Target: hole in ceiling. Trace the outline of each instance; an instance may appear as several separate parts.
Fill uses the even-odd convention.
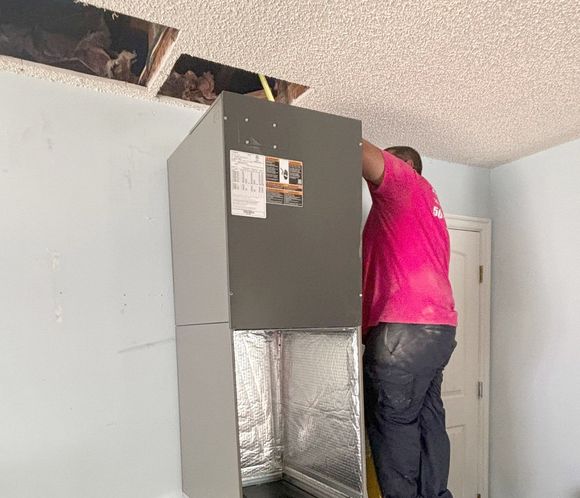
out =
[[[227,91],[249,95],[265,100],[266,96],[257,74],[241,69],[191,56],[183,53],[177,61],[170,75],[159,91],[159,95],[173,97],[184,100],[206,104],[211,104],[222,91]],[[291,103],[309,88],[306,86],[274,78],[266,77],[273,92],[276,102]]]
[[[176,29],[149,22],[71,0],[1,0],[0,5],[0,54],[73,71],[146,86],[151,77],[157,70],[167,50],[173,43],[177,35]]]

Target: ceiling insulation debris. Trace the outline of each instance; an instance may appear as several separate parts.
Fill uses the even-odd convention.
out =
[[[85,27],[87,34],[83,36],[66,35],[59,32],[51,32],[38,25],[23,27],[11,24],[0,24],[0,53],[37,62],[93,74],[104,77],[136,82],[137,77],[131,73],[131,66],[136,56],[134,52],[123,50],[119,54],[110,50],[111,42],[110,33],[101,13],[100,19],[96,19],[91,15],[84,16],[80,24]]]
[[[181,74],[175,71],[172,72],[161,88],[159,94],[161,95],[175,97],[184,100],[206,104],[211,104],[217,97],[215,90],[215,83],[213,74],[207,71],[198,77],[192,70],[188,70],[185,74]]]
[[[61,2],[45,2],[32,11],[26,5],[6,3],[1,7],[2,21],[0,28],[0,54],[96,76],[144,85],[152,73],[159,65],[160,49],[175,39],[176,30],[163,26],[90,6]],[[32,4],[39,3],[33,0]]]
[[[183,53],[178,59],[169,76],[160,89],[159,95],[174,97],[183,100],[205,104],[211,104],[223,90],[265,99],[266,96],[259,79],[258,74],[241,69],[202,59]],[[274,78],[267,78],[274,95],[275,101],[290,104],[299,96],[307,90],[306,86],[288,82]]]

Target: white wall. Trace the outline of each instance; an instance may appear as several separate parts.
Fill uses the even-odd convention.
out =
[[[197,112],[83,90],[0,72],[0,230],[2,237],[0,268],[0,496],[10,498],[169,498],[180,496],[180,482],[174,329],[166,172],[166,159],[199,117]]]
[[[0,230],[3,239],[0,254],[0,496],[14,498],[174,498],[180,495],[180,482],[176,374],[166,171],[166,159],[201,115],[195,111],[92,92],[0,72]],[[489,171],[427,160],[425,175],[433,181],[448,212],[488,216]]]
[[[436,190],[445,213],[450,214],[488,218],[490,214],[490,169],[470,166],[423,157],[423,176],[428,179]],[[363,210],[365,219],[371,205],[371,201],[368,189],[363,181]]]
[[[491,498],[580,498],[580,338],[580,220],[580,139],[494,169],[491,174],[493,217],[494,222],[492,315],[491,464]]]

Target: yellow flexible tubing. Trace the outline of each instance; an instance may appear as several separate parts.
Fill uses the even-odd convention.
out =
[[[258,74],[259,78],[262,85],[267,98],[270,101],[275,101],[272,91],[265,76],[262,74]]]

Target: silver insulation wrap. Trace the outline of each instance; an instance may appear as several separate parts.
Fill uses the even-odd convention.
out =
[[[358,329],[316,330],[250,331],[234,331],[234,342],[242,479],[245,484],[282,473],[320,484],[320,490],[336,490],[336,496],[363,496],[360,395]]]
[[[242,479],[244,483],[282,473],[280,386],[279,333],[264,331],[235,331],[234,336],[234,345],[239,439]]]
[[[284,439],[284,465],[299,471],[332,487],[343,487],[362,493],[361,436],[358,340],[356,331],[345,332],[316,332],[286,333],[283,340],[282,355],[282,405],[285,426]]]

